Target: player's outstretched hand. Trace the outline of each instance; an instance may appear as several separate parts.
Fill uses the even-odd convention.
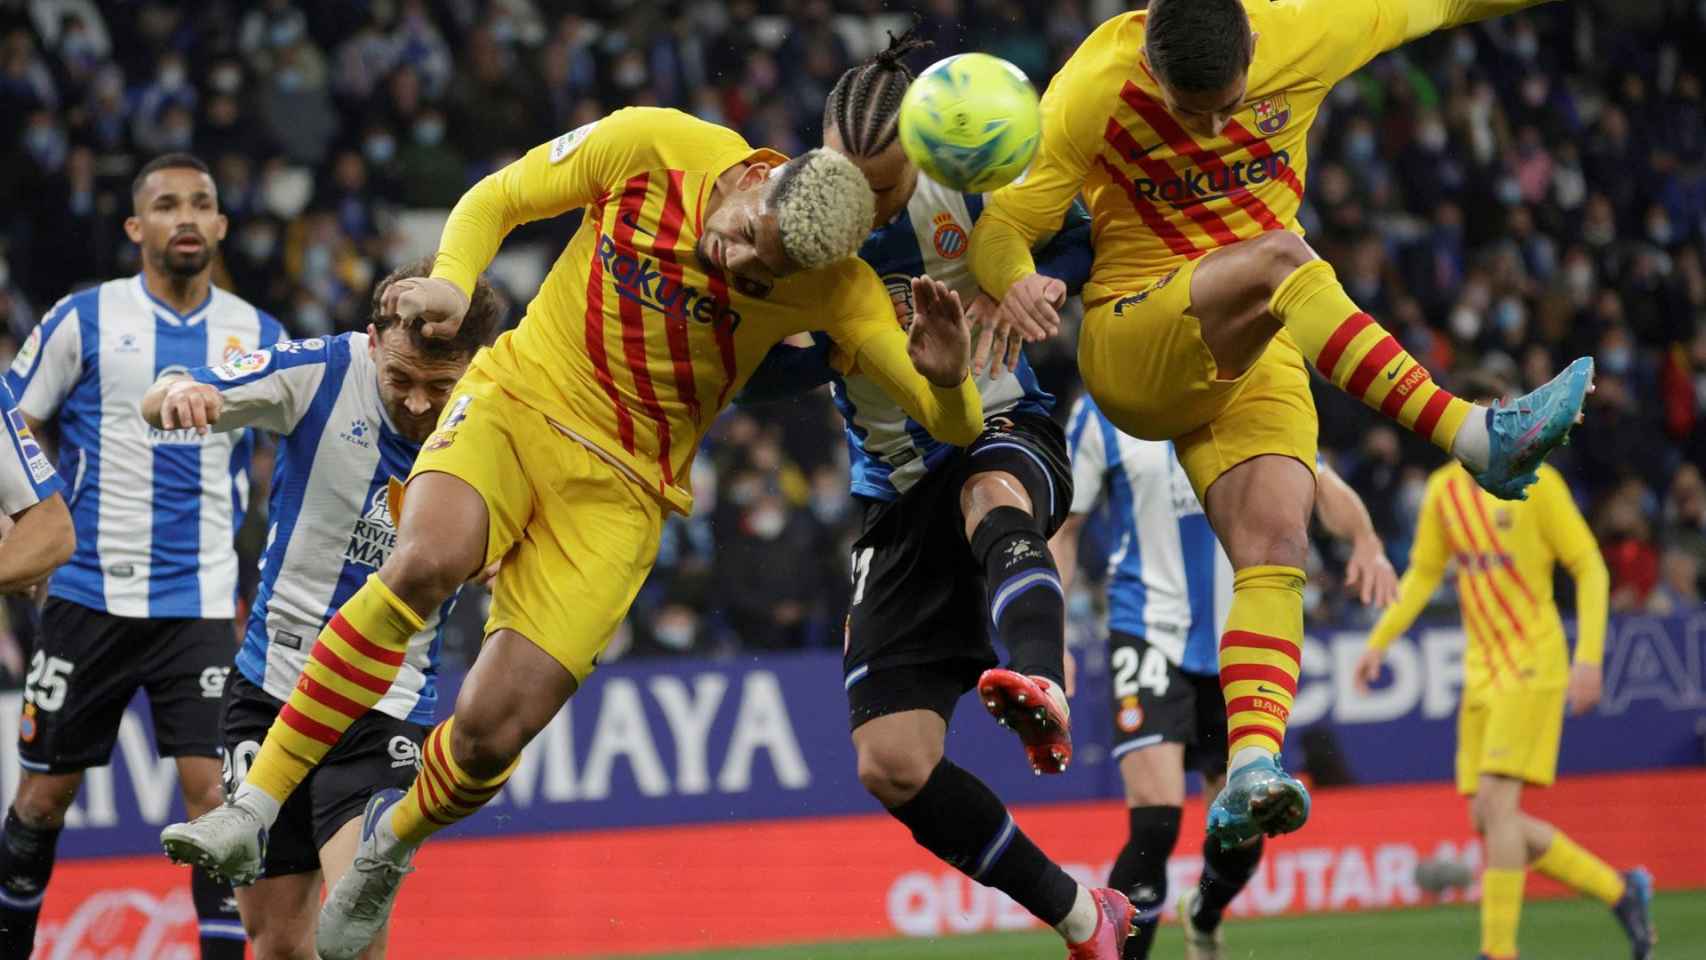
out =
[[[1600,701],[1602,694],[1602,677],[1600,664],[1576,663],[1572,669],[1566,696],[1569,715],[1580,716],[1592,710]]]
[[[986,293],[980,291],[967,312],[973,327],[975,339],[972,355],[972,374],[982,376],[987,369],[992,377],[1017,367],[1024,342],[1023,336],[1002,321],[998,303]]]
[[[943,388],[957,387],[969,373],[971,320],[961,305],[958,293],[926,275],[912,279],[913,317],[908,333],[908,354],[918,372],[936,386]]]
[[[1355,541],[1346,569],[1345,586],[1357,591],[1361,602],[1366,606],[1384,608],[1396,601],[1398,593],[1398,577],[1379,539],[1373,536]]]
[[[1385,650],[1369,648],[1364,650],[1356,665],[1354,675],[1356,689],[1363,694],[1367,694],[1374,682],[1378,680],[1381,671]]]
[[[1059,332],[1061,322],[1058,311],[1067,299],[1067,288],[1062,281],[1033,272],[1015,282],[1009,289],[1001,304],[1001,313],[1006,326],[1021,333],[1025,340],[1033,342],[1043,340]]]
[[[452,338],[459,329],[469,305],[469,297],[449,279],[429,278],[405,278],[388,287],[381,298],[380,314],[397,316],[406,325],[420,319],[422,334],[429,337]]]
[[[163,429],[169,430],[194,428],[199,434],[205,435],[221,415],[224,400],[220,392],[211,385],[185,378],[172,383],[167,389],[161,404],[160,416]]]

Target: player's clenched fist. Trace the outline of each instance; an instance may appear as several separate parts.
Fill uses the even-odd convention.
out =
[[[219,391],[211,385],[185,378],[174,381],[167,389],[161,404],[160,414],[161,426],[166,430],[194,428],[201,434],[206,434],[211,426],[218,421],[224,404],[223,398]]]
[[[469,305],[469,299],[463,291],[449,280],[428,277],[403,279],[391,284],[382,295],[380,305],[381,313],[396,316],[406,324],[411,324],[418,318],[421,322],[421,332],[428,337],[451,338],[457,333]]]

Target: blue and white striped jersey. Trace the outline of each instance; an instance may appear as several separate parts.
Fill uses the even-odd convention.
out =
[[[0,453],[0,514],[15,516],[32,506],[63,490],[63,484],[18,409],[14,398],[4,379],[0,377],[0,417],[3,417],[9,442]]]
[[[1073,468],[1073,514],[1092,514],[1086,522],[1106,524],[1109,544],[1109,629],[1143,637],[1185,672],[1201,675],[1218,674],[1218,636],[1230,605],[1233,575],[1231,565],[1211,527],[1170,442],[1141,440],[1119,432],[1086,394],[1075,405],[1069,422],[1068,439]],[[1105,495],[1106,509],[1092,513]]]
[[[182,315],[151,295],[140,275],[110,281],[67,296],[54,306],[21,347],[7,376],[22,413],[41,422],[57,417],[60,436],[59,471],[70,486],[69,502],[78,541],[74,556],[51,578],[50,595],[123,617],[229,618],[234,615],[238,571],[233,539],[247,506],[253,436],[247,432],[201,436],[193,430],[162,431],[150,427],[140,416],[141,397],[161,374],[226,362],[278,341],[282,331],[277,321],[231,293],[213,287],[203,304]]]
[[[895,219],[871,233],[858,253],[885,282],[900,317],[911,318],[911,279],[926,274],[956,291],[968,309],[979,292],[965,256],[970,232],[984,206],[981,194],[960,194],[921,175],[908,205]],[[894,500],[958,449],[936,440],[870,379],[855,373],[833,379],[832,396],[846,423],[853,493],[882,500]],[[1040,387],[1028,361],[1022,358],[1018,369],[993,378],[986,375],[977,379],[986,417],[1014,411],[1048,414],[1055,399]]]
[[[377,369],[365,333],[284,342],[219,366],[190,371],[190,377],[220,389],[225,403],[216,429],[262,428],[282,434],[274,472],[267,545],[261,561],[261,579],[236,665],[246,678],[283,701],[295,686],[318,634],[333,615],[389,556],[397,537],[388,507],[388,480],[406,480],[421,447],[396,432],[380,399]],[[444,621],[456,599],[453,594],[410,641],[400,674],[376,707],[390,717],[431,724],[437,701],[436,678]]]

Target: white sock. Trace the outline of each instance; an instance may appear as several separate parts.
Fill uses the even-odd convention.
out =
[[[1081,943],[1087,940],[1095,933],[1100,915],[1099,909],[1088,888],[1079,885],[1074,903],[1068,914],[1055,928],[1069,944]]]
[[[242,806],[261,820],[266,827],[270,829],[278,819],[281,804],[263,790],[244,781],[238,788],[232,801],[234,805]]]
[[[1239,750],[1231,759],[1228,766],[1228,777],[1250,763],[1260,760],[1273,760],[1275,755],[1270,751],[1257,747],[1246,747]]]
[[[1452,442],[1452,454],[1472,471],[1479,472],[1487,468],[1490,458],[1490,440],[1486,407],[1476,403],[1474,412],[1463,421]]]

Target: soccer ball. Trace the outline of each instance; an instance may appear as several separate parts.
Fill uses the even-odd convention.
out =
[[[908,88],[901,103],[898,121],[899,140],[907,157],[932,179],[961,192],[986,192],[1007,184],[1022,174],[1034,158],[1040,139],[1041,118],[1036,91],[1021,70],[1005,60],[980,52],[944,58],[923,71]]]

